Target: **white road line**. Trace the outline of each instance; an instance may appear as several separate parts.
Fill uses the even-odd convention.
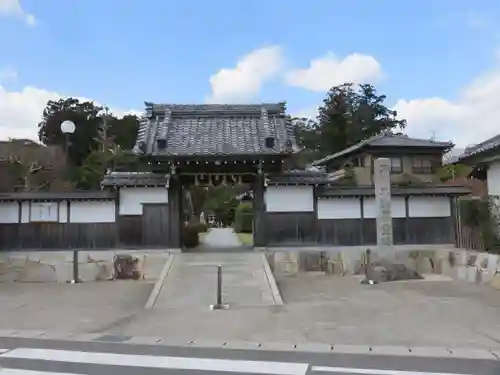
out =
[[[17,348],[4,354],[0,354],[0,358],[7,358],[33,360],[58,361],[61,362],[106,365],[112,365],[134,367],[165,368],[171,369],[216,371],[227,372],[284,375],[305,375],[309,366],[307,363],[295,363],[239,360],[181,357],[166,357],[143,355],[130,355],[111,353],[103,353],[60,350],[25,348]]]
[[[337,367],[317,366],[313,366],[310,370],[317,372],[325,372],[342,373],[357,374],[364,375],[362,374],[371,375],[469,375],[467,374],[445,373],[428,372],[412,371],[385,370],[381,369],[365,369],[357,368]]]
[[[13,369],[1,368],[0,366],[0,375],[78,375],[80,374],[73,373],[62,373],[56,372],[36,371],[20,369]]]
[[[10,351],[12,349],[1,349],[0,347],[0,354]]]

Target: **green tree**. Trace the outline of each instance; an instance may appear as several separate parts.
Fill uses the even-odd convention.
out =
[[[295,119],[295,130],[299,144],[315,153],[320,157],[338,152],[372,136],[387,132],[398,132],[406,127],[406,120],[398,119],[396,111],[389,109],[385,104],[386,96],[377,92],[374,86],[367,84],[357,85],[347,83],[331,88],[323,101],[323,105],[319,108],[316,122],[305,119]]]
[[[137,136],[139,125],[139,120],[137,116],[129,114],[124,116],[120,118],[112,116],[109,119],[109,125],[108,132],[114,143],[124,150],[130,150],[134,147]]]
[[[216,220],[226,225],[231,224],[234,220],[234,212],[239,203],[236,197],[235,191],[236,187],[220,185],[214,187],[212,186],[208,188],[204,209],[212,211],[216,215]]]
[[[473,172],[473,168],[467,165],[461,164],[449,164],[440,168],[437,172],[439,179],[443,182],[454,179],[467,177]]]
[[[81,102],[77,99],[73,98],[68,98],[55,101],[49,101],[42,115],[42,119],[38,125],[38,132],[39,140],[45,145],[57,145],[65,148],[66,137],[60,130],[60,126],[63,121],[69,120],[75,123],[75,132],[69,136],[70,143],[68,156],[71,164],[75,166],[81,166],[89,155],[97,146],[97,136],[98,130],[102,123],[100,115],[102,108],[89,101]]]
[[[74,133],[69,136],[68,159],[69,163],[66,175],[81,188],[98,188],[100,180],[108,167],[112,167],[118,164],[134,164],[132,160],[128,160],[125,155],[125,150],[131,150],[136,139],[139,123],[136,115],[126,115],[122,118],[118,118],[109,113],[107,108],[103,108],[90,101],[81,101],[75,98],[68,98],[55,101],[49,101],[42,115],[42,119],[38,125],[39,140],[45,145],[56,145],[65,149],[66,137],[60,130],[60,124],[66,120],[74,121],[76,129]]]

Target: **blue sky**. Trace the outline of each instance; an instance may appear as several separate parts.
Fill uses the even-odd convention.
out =
[[[149,0],[134,1],[60,0],[0,0],[0,73],[0,123],[0,136],[28,134],[36,128],[36,113],[42,111],[44,98],[59,95],[86,97],[121,110],[142,109],[144,100],[179,103],[200,103],[208,100],[234,102],[287,101],[290,112],[312,114],[331,85],[346,80],[375,83],[378,89],[388,95],[388,104],[399,110],[409,121],[408,133],[429,138],[432,134],[462,144],[480,140],[494,133],[500,112],[488,114],[481,132],[467,130],[480,111],[477,106],[493,107],[477,97],[498,88],[500,95],[500,83],[493,88],[489,87],[499,73],[500,30],[497,26],[500,15],[500,2],[449,0],[372,1],[368,0],[291,2],[255,0],[251,2],[219,0],[193,2]],[[235,69],[238,63],[259,49],[264,51],[241,65],[239,70],[217,75],[223,69]],[[323,69],[306,72],[315,58],[327,61]],[[35,25],[27,24],[27,14],[35,18]],[[21,8],[12,8],[16,2]]]

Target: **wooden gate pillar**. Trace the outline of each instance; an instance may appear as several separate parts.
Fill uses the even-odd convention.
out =
[[[183,225],[183,222],[181,218],[182,208],[182,185],[179,179],[179,175],[172,175],[169,180],[168,195],[169,219],[169,247],[175,249],[182,249],[181,237],[181,233]]]
[[[264,184],[265,178],[263,174],[258,174],[253,185],[253,208],[254,212],[253,219],[253,231],[254,247],[264,247],[267,245],[266,228],[266,210],[264,198],[265,187]]]

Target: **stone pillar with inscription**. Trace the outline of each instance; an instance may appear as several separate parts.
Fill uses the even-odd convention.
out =
[[[374,161],[374,173],[375,193],[376,215],[377,239],[377,252],[378,257],[393,260],[395,260],[395,254],[393,246],[393,232],[391,208],[391,190],[390,171],[391,169],[390,160],[386,158],[379,158]]]

